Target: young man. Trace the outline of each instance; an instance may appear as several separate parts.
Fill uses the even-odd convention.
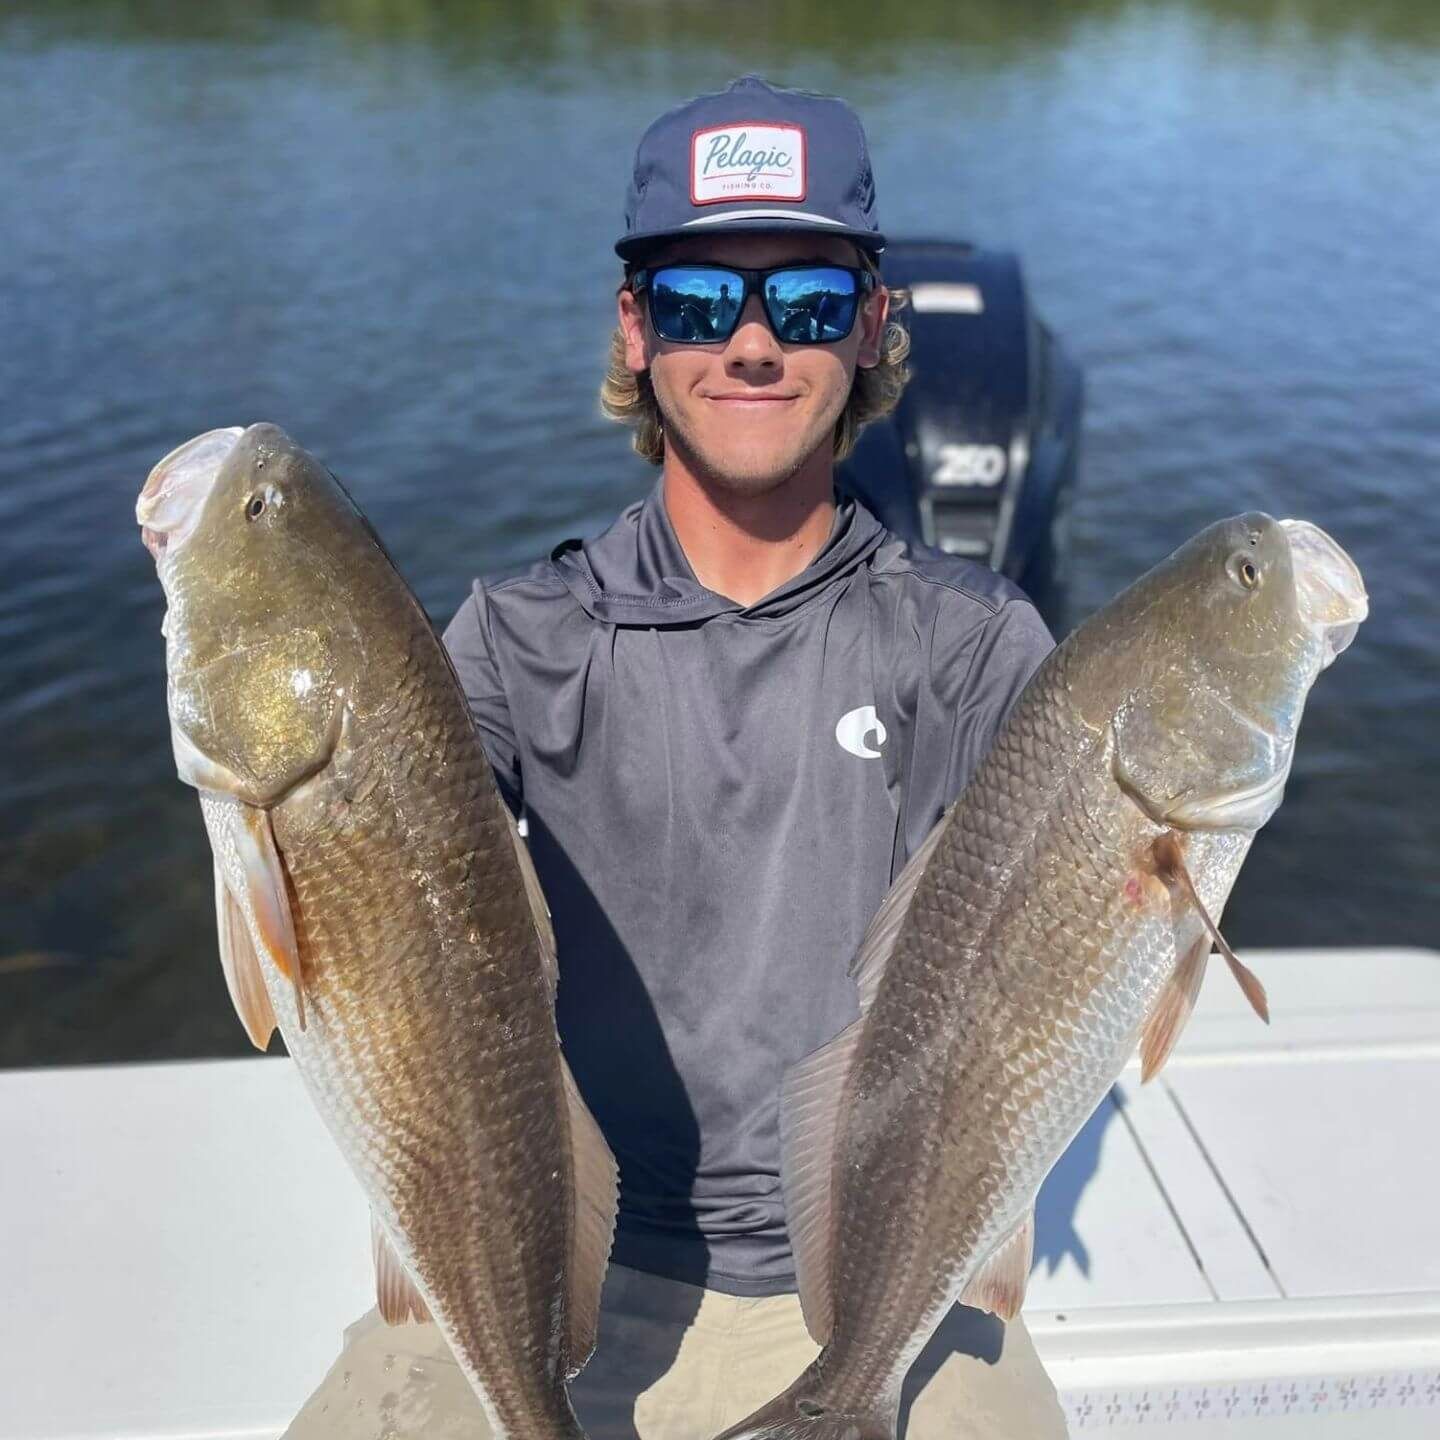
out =
[[[1016,588],[978,565],[901,543],[855,502],[835,498],[832,467],[863,421],[892,407],[902,385],[905,343],[873,264],[882,246],[864,134],[847,104],[746,78],[661,116],[641,139],[618,252],[627,264],[604,407],[637,427],[636,448],[661,467],[658,485],[595,541],[563,543],[543,563],[475,586],[445,635],[504,794],[527,817],[530,846],[553,914],[561,965],[557,1018],[570,1065],[621,1166],[620,1214],[595,1355],[571,1392],[591,1439],[706,1440],[785,1388],[815,1355],[800,1312],[780,1190],[777,1097],[783,1070],[833,1037],[858,1013],[846,966],[892,879],[966,782],[1052,640]],[[1023,1326],[957,1309],[913,1367],[901,1412],[912,1440],[1064,1435],[1063,1417]],[[482,1416],[431,1325],[387,1332],[372,1314],[349,1331],[346,1353],[289,1434],[359,1436],[392,1379],[378,1356],[428,1369],[428,1415]]]

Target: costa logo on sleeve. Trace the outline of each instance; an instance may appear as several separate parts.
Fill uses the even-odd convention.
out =
[[[691,201],[696,205],[745,200],[803,201],[806,194],[805,132],[800,126],[748,123],[698,129],[692,136]]]

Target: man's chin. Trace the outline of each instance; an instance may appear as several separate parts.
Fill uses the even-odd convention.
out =
[[[737,497],[758,497],[782,488],[807,466],[819,449],[832,445],[833,423],[783,427],[779,434],[759,425],[738,424],[716,436],[702,427],[692,428],[661,404],[667,446],[671,444],[690,472],[718,490]]]
[[[697,472],[707,484],[718,490],[738,497],[755,498],[781,488],[798,472],[799,466],[795,465],[778,470],[768,468],[748,469],[703,467]]]
[[[749,497],[760,496],[782,487],[802,469],[812,452],[788,448],[780,451],[771,448],[733,449],[719,455],[702,449],[691,452],[691,470],[717,488],[734,495]]]

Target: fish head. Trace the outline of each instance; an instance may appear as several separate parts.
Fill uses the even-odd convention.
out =
[[[1250,512],[1209,526],[1124,594],[1106,621],[1114,652],[1112,697],[1119,697],[1111,719],[1116,778],[1154,821],[1180,829],[1259,829],[1280,804],[1304,704],[1315,678],[1350,643],[1369,608],[1359,569],[1335,541],[1313,524]]]
[[[233,795],[251,804],[270,805],[327,759],[335,747],[348,689],[359,666],[361,642],[344,584],[336,582],[344,547],[365,524],[329,471],[273,425],[210,430],[174,450],[153,468],[137,501],[136,514],[166,595],[167,680],[172,735],[180,777],[200,789]]]

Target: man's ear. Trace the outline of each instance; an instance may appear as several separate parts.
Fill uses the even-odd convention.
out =
[[[860,368],[872,368],[878,364],[881,357],[889,307],[889,291],[883,286],[877,286],[876,290],[866,297],[861,309],[860,322],[861,335],[856,364]]]
[[[643,302],[627,287],[620,290],[617,298],[618,324],[625,342],[625,364],[631,372],[638,375],[648,369],[649,363],[647,329]]]

